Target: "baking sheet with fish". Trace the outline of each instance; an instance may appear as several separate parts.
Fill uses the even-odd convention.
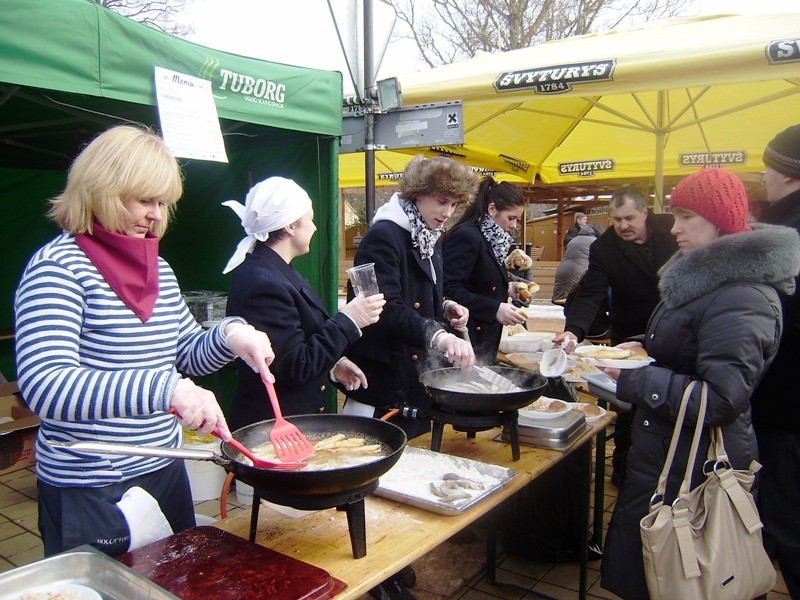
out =
[[[374,493],[379,496],[439,514],[449,516],[462,514],[502,487],[505,483],[518,475],[515,470],[490,464],[413,447],[406,447],[397,464],[385,474],[380,477],[378,489]],[[469,482],[481,484],[482,489],[460,489],[469,493],[469,497],[450,501],[436,495],[431,489],[430,484],[442,485],[444,474],[454,474]]]

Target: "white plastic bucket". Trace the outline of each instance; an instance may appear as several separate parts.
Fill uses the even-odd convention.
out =
[[[252,486],[246,484],[237,479],[235,483],[235,486],[237,501],[241,506],[251,506],[253,501],[254,492]]]
[[[226,470],[210,461],[194,460],[184,460],[189,479],[193,501],[197,502],[219,498],[227,475]],[[183,448],[194,450],[204,450],[219,453],[220,449],[220,441],[216,440],[209,443],[197,442],[185,443]]]

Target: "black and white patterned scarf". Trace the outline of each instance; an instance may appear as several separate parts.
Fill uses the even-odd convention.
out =
[[[415,204],[412,202],[404,200],[400,200],[400,205],[408,217],[410,222],[412,246],[418,249],[423,259],[430,259],[434,253],[434,248],[442,233],[442,228],[436,229],[431,229],[425,222]]]
[[[505,231],[488,216],[484,216],[480,224],[480,230],[485,239],[489,242],[496,260],[502,266],[507,255],[508,256],[511,245],[514,241],[513,235]]]

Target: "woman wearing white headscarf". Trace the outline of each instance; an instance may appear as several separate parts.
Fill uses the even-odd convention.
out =
[[[361,336],[361,329],[377,321],[385,302],[381,294],[366,297],[359,295],[332,317],[328,314],[322,301],[309,284],[290,264],[293,259],[309,252],[310,242],[315,230],[312,203],[307,193],[293,181],[279,177],[272,177],[255,185],[248,193],[245,206],[233,200],[222,203],[236,212],[247,235],[239,244],[223,272],[234,271],[227,306],[228,313],[244,317],[258,330],[268,332],[276,358],[271,367],[284,416],[317,413],[324,409],[328,373],[333,368],[335,378],[345,389],[354,390],[369,383],[360,368],[342,356],[349,345]],[[234,395],[230,423],[234,430],[262,420],[275,418],[260,375],[237,359],[238,387]]]

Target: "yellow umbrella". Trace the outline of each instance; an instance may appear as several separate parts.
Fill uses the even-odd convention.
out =
[[[761,156],[764,146],[777,132],[800,121],[800,12],[780,15],[730,16],[670,20],[637,29],[613,31],[545,43],[522,50],[488,55],[401,78],[405,104],[461,100],[464,105],[465,146],[490,149],[494,155],[505,154],[527,164],[547,183],[654,177],[659,201],[663,196],[663,175],[683,176],[710,164],[741,172],[763,171]]]
[[[435,146],[430,147],[407,149],[391,151],[383,150],[375,152],[375,182],[376,186],[395,185],[409,161],[419,152],[427,156],[447,156],[471,166],[481,176],[490,175],[499,181],[508,181],[514,183],[528,183],[536,172],[531,165],[518,162],[510,157],[504,157],[483,149],[464,146]],[[363,187],[365,178],[364,153],[355,153],[339,154],[339,188]]]

